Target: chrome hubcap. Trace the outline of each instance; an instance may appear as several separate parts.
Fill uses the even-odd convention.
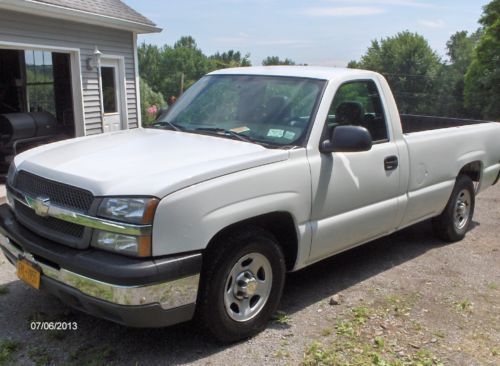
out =
[[[255,295],[257,288],[258,284],[256,279],[250,271],[246,271],[239,274],[236,279],[235,283],[233,287],[234,296],[239,300],[243,300]]]
[[[266,257],[259,253],[250,253],[240,258],[233,266],[226,280],[224,298],[224,303],[226,311],[230,318],[236,321],[241,322],[248,321],[257,315],[263,308],[267,302],[271,291],[272,279],[272,272],[270,263]]]
[[[464,190],[460,191],[457,198],[455,205],[454,222],[455,227],[459,230],[462,230],[468,224],[469,220],[471,200],[471,196],[468,190]]]

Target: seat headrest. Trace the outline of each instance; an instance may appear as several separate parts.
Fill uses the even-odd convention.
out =
[[[362,120],[364,116],[364,109],[361,103],[356,101],[347,101],[339,104],[336,110],[335,117],[336,122],[340,124],[352,124],[357,125],[361,124]]]

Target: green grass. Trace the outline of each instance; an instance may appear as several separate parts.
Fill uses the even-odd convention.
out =
[[[472,312],[472,307],[473,309],[472,303],[467,299],[465,299],[459,302],[455,302],[455,305],[458,310],[464,312]]]
[[[291,319],[285,312],[281,311],[278,311],[274,314],[273,319],[274,323],[282,325],[289,325]]]
[[[386,296],[385,300],[390,304],[393,305],[399,304],[401,302],[401,298],[397,295],[393,294]]]
[[[489,283],[487,285],[488,289],[493,290],[497,290],[498,288],[498,284],[494,282]]]
[[[323,328],[321,331],[321,335],[324,337],[330,336],[333,332],[334,331],[330,328]]]
[[[336,330],[337,335],[349,337],[353,337],[355,332],[354,326],[352,322],[347,320],[338,320],[335,328]]]
[[[374,339],[374,343],[377,348],[384,348],[385,344],[385,342],[383,338],[379,337],[375,337]]]
[[[109,366],[114,365],[113,358],[114,360],[116,356],[116,352],[108,345],[96,346],[87,344],[82,346],[78,349],[70,354],[70,359],[69,365],[88,366]]]
[[[339,360],[340,356],[334,348],[327,348],[320,343],[316,342],[312,342],[306,350],[304,355],[303,366],[329,365],[338,365]]]
[[[284,349],[280,349],[274,353],[274,357],[280,359],[285,359],[290,357],[290,353],[286,350]]]
[[[351,309],[352,314],[353,312],[355,322],[359,324],[365,324],[367,319],[369,316],[370,310],[367,308],[363,306],[359,306]]]
[[[428,350],[427,349],[424,349],[417,351],[415,355],[412,358],[412,365],[425,366],[443,366],[443,363]]]
[[[39,347],[34,347],[29,350],[28,353],[29,358],[34,362],[36,366],[44,366],[49,365],[51,364],[53,360],[51,354],[46,349]]]
[[[1,339],[0,342],[0,366],[9,365],[13,364],[12,362],[15,354],[21,347],[21,343],[18,341],[11,340],[7,339]]]
[[[403,297],[392,295],[386,298],[380,307],[356,306],[342,314],[338,315],[335,321],[335,332],[333,333],[330,328],[323,328],[320,332],[321,337],[306,346],[303,354],[302,365],[307,366],[417,366],[442,366],[441,360],[430,351],[435,349],[412,348],[406,343],[410,340],[403,340],[396,338],[398,334],[393,334],[391,339],[391,332],[377,331],[383,318],[387,316],[395,317],[402,314],[404,315],[411,310],[411,305],[417,301],[418,297],[411,294]],[[412,327],[416,327],[424,331],[423,325],[405,317],[398,320]],[[444,338],[444,333],[439,331],[434,332],[436,337]],[[386,309],[388,304],[391,309]]]
[[[438,331],[433,331],[435,332],[431,333],[437,337],[444,339],[446,335],[443,330],[436,330]]]
[[[10,292],[8,287],[6,286],[2,286],[4,285],[0,286],[0,295],[5,295],[9,293]]]
[[[325,346],[324,344],[314,341],[306,349],[304,353],[304,358],[302,364],[305,366],[348,366],[352,365],[393,366],[400,366],[407,365],[394,358],[388,358],[373,350],[369,346],[362,344],[357,344],[347,343],[340,341],[333,342],[330,346]],[[419,365],[416,363],[411,366]]]
[[[417,300],[416,296],[412,295],[406,296],[409,298],[403,298],[397,295],[388,295],[385,299],[390,306],[389,310],[396,316],[408,316],[411,310],[411,307],[409,303]]]

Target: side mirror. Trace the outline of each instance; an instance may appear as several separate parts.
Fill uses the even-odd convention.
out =
[[[320,146],[320,150],[322,153],[343,152],[356,152],[369,151],[372,146],[372,139],[370,134],[366,128],[358,126],[353,126],[338,126],[333,129],[332,135],[329,140],[323,141]]]

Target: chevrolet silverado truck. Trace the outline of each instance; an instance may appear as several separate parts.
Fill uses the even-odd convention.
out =
[[[228,342],[250,337],[264,328],[279,304],[287,271],[295,271],[328,257],[430,218],[437,236],[450,242],[462,239],[471,223],[476,195],[500,180],[500,123],[400,115],[389,86],[383,76],[370,71],[309,67],[253,67],[218,70],[200,79],[153,126],[73,139],[38,147],[16,156],[7,175],[7,203],[0,207],[1,250],[17,270],[18,277],[36,289],[48,291],[78,310],[122,324],[137,327],[161,327],[197,318],[221,341]]]

